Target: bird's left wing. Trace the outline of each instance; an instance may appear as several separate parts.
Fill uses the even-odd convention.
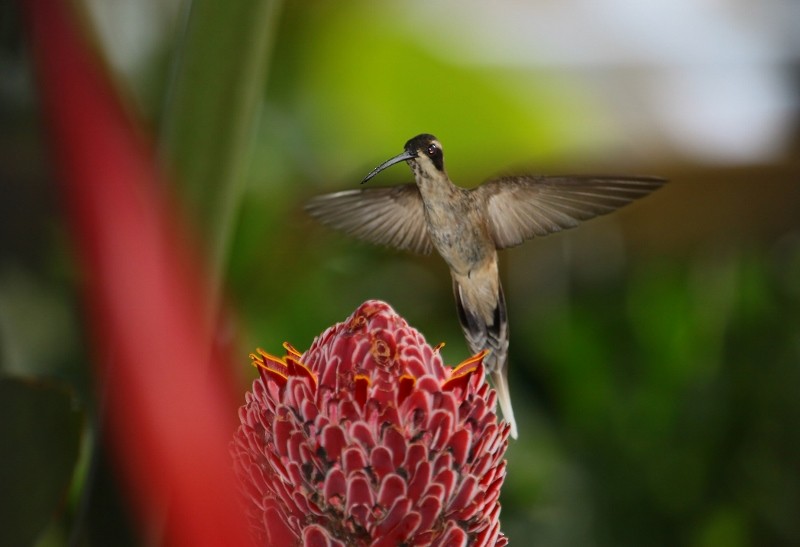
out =
[[[305,210],[313,217],[325,225],[366,241],[423,254],[430,254],[432,246],[427,230],[422,199],[416,184],[406,184],[392,187],[349,190],[314,197],[305,206]]]
[[[666,183],[665,179],[649,177],[566,176],[562,177],[537,176],[503,177],[490,181],[473,190],[476,200],[485,205],[491,233],[498,249],[515,246],[527,239],[574,227],[581,221],[612,212],[636,199],[643,197]]]

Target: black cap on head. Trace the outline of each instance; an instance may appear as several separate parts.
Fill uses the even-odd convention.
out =
[[[420,134],[406,142],[404,148],[404,152],[384,162],[370,172],[362,181],[362,185],[380,172],[390,166],[400,162],[416,158],[421,154],[425,155],[431,159],[435,167],[440,171],[444,171],[443,160],[443,154],[436,138],[430,134]]]
[[[427,146],[436,141],[437,141],[436,137],[430,134],[423,133],[416,136],[410,139],[405,143],[404,148],[407,152],[415,153],[419,150],[425,150]]]
[[[420,134],[407,141],[404,147],[406,153],[416,156],[421,153],[430,158],[436,168],[440,171],[444,171],[443,158],[443,153],[436,137],[430,134]]]

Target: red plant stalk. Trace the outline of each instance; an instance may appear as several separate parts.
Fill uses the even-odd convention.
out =
[[[366,301],[345,321],[325,330],[303,355],[287,344],[287,356],[280,358],[260,350],[251,357],[260,374],[240,411],[240,425],[231,448],[241,482],[251,527],[259,544],[275,545],[276,520],[286,525],[283,533],[293,536],[298,544],[323,547],[391,547],[399,545],[466,546],[503,546],[507,540],[500,530],[500,489],[505,477],[505,453],[511,426],[499,423],[494,411],[496,394],[485,381],[482,352],[454,368],[445,367],[438,352],[384,302]]]
[[[235,483],[227,448],[234,426],[235,408],[225,362],[208,363],[211,334],[205,323],[206,297],[203,280],[196,265],[188,257],[187,246],[163,193],[165,187],[154,159],[154,151],[127,114],[104,69],[82,35],[67,2],[59,0],[30,0],[19,2],[26,17],[37,68],[42,114],[52,144],[54,171],[66,202],[71,231],[85,279],[85,293],[90,313],[97,370],[109,418],[106,426],[139,516],[147,526],[163,526],[166,544],[199,546],[244,545],[249,543],[245,520],[236,503]]]

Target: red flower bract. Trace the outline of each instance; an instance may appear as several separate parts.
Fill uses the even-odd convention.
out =
[[[259,542],[271,545],[270,531],[279,520],[291,536],[304,545],[506,545],[506,539],[499,530],[499,493],[506,472],[504,459],[510,426],[498,423],[494,410],[496,393],[485,383],[481,353],[452,369],[444,366],[438,352],[384,302],[369,301],[361,305],[349,319],[326,330],[303,356],[287,344],[287,355],[281,359],[261,351],[250,356],[261,372],[239,413],[241,422],[232,445],[235,467],[245,493],[248,517]]]

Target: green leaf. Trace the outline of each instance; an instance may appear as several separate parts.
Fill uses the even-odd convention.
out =
[[[266,80],[267,62],[281,0],[257,0],[246,2],[229,2],[225,0],[194,0],[190,5],[185,31],[175,53],[174,70],[163,116],[161,140],[166,159],[176,172],[184,201],[188,204],[202,239],[208,246],[215,290],[222,275],[235,217],[239,204],[263,87]]]
[[[62,386],[6,377],[0,380],[0,546],[31,545],[65,501],[66,496],[77,460],[83,423],[83,413],[76,408],[72,392]]]

